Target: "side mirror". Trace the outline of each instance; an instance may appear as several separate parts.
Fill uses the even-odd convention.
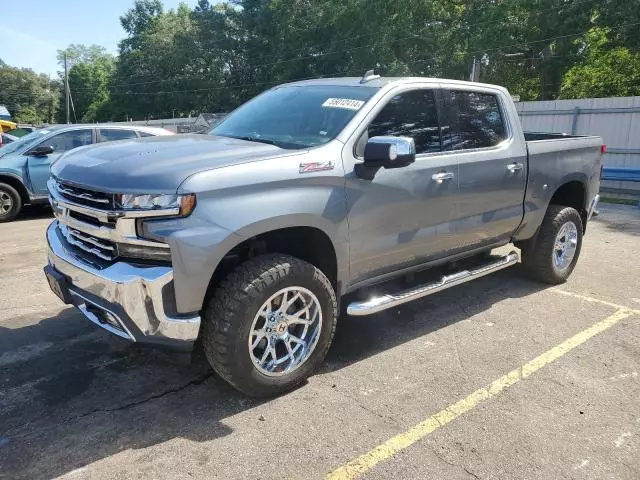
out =
[[[383,167],[386,169],[399,168],[407,166],[415,162],[416,151],[413,138],[407,137],[381,136],[377,136],[369,139],[366,145],[364,153],[364,166],[376,168]]]
[[[27,155],[33,156],[40,157],[46,156],[54,153],[54,147],[50,146],[39,146],[34,149],[27,152]]]

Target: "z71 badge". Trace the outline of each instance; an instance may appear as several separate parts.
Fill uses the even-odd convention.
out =
[[[334,169],[334,164],[331,160],[327,162],[321,162],[301,163],[299,167],[299,174],[307,173],[323,171],[332,170]]]

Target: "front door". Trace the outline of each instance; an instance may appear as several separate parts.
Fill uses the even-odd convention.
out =
[[[457,227],[458,234],[465,239],[464,248],[478,248],[508,241],[522,221],[524,210],[523,201],[527,175],[527,164],[526,151],[522,143],[514,138],[517,128],[509,128],[505,113],[506,105],[501,105],[499,93],[489,89],[481,90],[451,89],[443,91],[444,116],[443,123],[443,149],[456,153],[459,169],[459,193],[456,204],[460,220]]]
[[[350,247],[350,271],[351,285],[362,284],[403,268],[408,268],[446,255],[457,245],[450,229],[450,222],[456,215],[453,198],[458,192],[458,166],[453,154],[442,155],[437,103],[438,93],[436,89],[407,89],[403,90],[390,93],[369,116],[370,121],[357,135],[355,143],[347,142],[343,151],[343,160],[345,168]],[[367,138],[384,135],[413,137],[416,145],[416,162],[406,167],[395,169],[379,169],[372,179],[358,178],[353,167],[361,161]]]
[[[91,144],[93,140],[93,129],[88,128],[84,129],[77,129],[60,133],[49,137],[33,148],[34,149],[41,146],[52,146],[55,152],[46,156],[39,156],[27,155],[27,162],[29,178],[32,191],[37,195],[47,195],[47,188],[46,184],[50,176],[50,166],[52,162],[59,158],[62,153],[78,147]]]

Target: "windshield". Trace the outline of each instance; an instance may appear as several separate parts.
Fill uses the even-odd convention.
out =
[[[363,105],[369,99],[376,93],[377,88],[372,87],[305,85],[307,86],[287,86],[268,91],[240,107],[213,129],[209,134],[272,144],[289,149],[303,149],[324,144],[335,138]]]
[[[30,133],[11,143],[6,145],[0,149],[0,155],[3,155],[17,151],[33,143],[41,138],[52,131],[47,129],[42,129]]]

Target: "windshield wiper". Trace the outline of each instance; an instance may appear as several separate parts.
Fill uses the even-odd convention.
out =
[[[255,142],[258,142],[276,146],[280,147],[280,143],[274,140],[264,138],[249,136],[228,136],[231,138]]]
[[[243,140],[247,141],[258,142],[271,145],[276,146],[283,149],[301,149],[308,148],[312,145],[293,143],[291,142],[281,141],[251,136],[242,136],[224,135],[220,135],[225,137]]]

